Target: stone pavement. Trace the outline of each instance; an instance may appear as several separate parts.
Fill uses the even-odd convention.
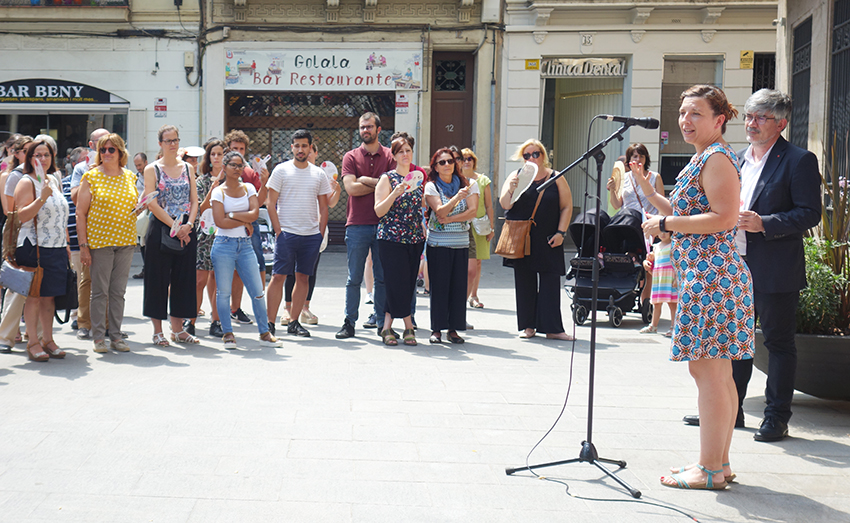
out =
[[[389,348],[381,345],[374,331],[359,328],[369,307],[362,306],[356,339],[334,340],[342,319],[345,254],[327,252],[322,258],[313,310],[321,319],[309,340],[283,336],[283,349],[260,348],[255,326],[236,327],[242,349],[225,352],[219,339],[203,338],[201,346],[152,347],[150,323],[141,319],[141,282],[130,279],[124,329],[130,332],[131,353],[95,354],[89,343],[75,340],[68,327],[57,327],[57,340],[69,353],[65,361],[28,362],[20,344],[13,354],[0,354],[0,522],[283,522],[511,522],[515,521],[642,522],[689,521],[678,509],[699,521],[850,522],[850,404],[796,395],[790,439],[772,445],[752,440],[762,410],[764,375],[756,371],[746,403],[747,429],[735,430],[732,463],[739,480],[724,492],[688,492],[661,487],[657,479],[669,467],[696,459],[699,429],[681,424],[682,415],[695,412],[696,390],[685,365],[668,362],[668,340],[659,335],[639,335],[640,317],[629,313],[620,329],[609,328],[602,315],[597,345],[593,439],[601,456],[628,461],[618,475],[644,493],[640,503],[586,462],[538,471],[564,483],[541,481],[524,472],[509,478],[504,467],[518,466],[558,416],[567,391],[570,399],[558,425],[529,459],[534,463],[577,457],[586,432],[590,327],[578,327],[574,358],[568,342],[517,339],[511,274],[496,258],[486,263],[480,296],[486,308],[468,312],[474,327],[463,346],[427,344],[428,329],[419,329],[420,346]],[[419,324],[428,327],[427,299],[419,297]],[[201,318],[198,332],[206,332],[209,318]],[[564,298],[564,318],[570,323],[568,303]]]

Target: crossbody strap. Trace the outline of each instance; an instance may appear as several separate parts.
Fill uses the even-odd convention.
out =
[[[542,198],[543,194],[544,194],[546,189],[542,190],[544,191],[541,191],[538,197],[533,211],[530,218],[530,221],[536,225],[536,222],[534,222],[534,217],[535,215]]]

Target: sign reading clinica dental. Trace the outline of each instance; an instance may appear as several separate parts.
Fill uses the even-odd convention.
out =
[[[225,50],[225,89],[283,91],[377,91],[418,90],[422,88],[422,46],[408,49],[376,45],[372,47],[351,48],[341,45],[335,48],[289,48],[278,50]]]
[[[626,68],[625,59],[621,58],[547,58],[542,60],[541,77],[546,78],[589,77],[626,77]]]
[[[83,84],[61,80],[45,79],[26,79],[4,82],[0,83],[0,103],[59,103],[72,104],[79,103],[83,104],[100,103],[126,103],[126,101],[112,95],[106,91]]]

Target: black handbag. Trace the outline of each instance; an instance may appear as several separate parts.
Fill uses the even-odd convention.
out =
[[[66,269],[67,273],[66,282],[66,290],[65,295],[54,297],[55,308],[54,317],[60,324],[64,324],[68,322],[70,318],[71,311],[79,307],[78,285],[77,274],[70,266],[70,261]],[[58,311],[65,309],[65,317],[64,322],[59,316]]]
[[[179,255],[184,254],[189,244],[181,245],[181,241],[176,237],[170,236],[170,228],[162,227],[161,230],[160,247],[160,251],[167,254]]]

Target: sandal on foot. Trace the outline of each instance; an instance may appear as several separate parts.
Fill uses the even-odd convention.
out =
[[[463,338],[458,335],[456,331],[452,330],[453,331],[448,331],[447,336],[450,342],[454,344],[462,344],[466,341]]]
[[[45,362],[49,360],[49,355],[44,351],[42,346],[38,343],[32,343],[34,344],[28,345],[26,350],[30,360],[38,362]],[[38,347],[38,351],[34,353],[31,349],[34,347]]]
[[[671,328],[663,334],[666,337],[671,338],[673,335],[673,329]]]
[[[433,331],[429,339],[429,343],[434,344],[441,344],[442,342],[441,336],[441,332],[439,331]]]
[[[48,354],[50,358],[60,359],[65,358],[66,354],[62,349],[60,349],[53,339],[45,344],[42,345],[43,349]],[[54,348],[48,346],[52,344]]]
[[[417,345],[417,342],[414,329],[405,329],[403,332],[403,338],[404,344],[409,346],[413,346]]]
[[[679,474],[673,474],[669,477],[674,480],[677,484],[670,484],[663,481],[665,477],[660,478],[662,485],[672,488],[704,490],[724,490],[728,485],[726,480],[720,483],[715,484],[712,477],[716,474],[722,474],[724,469],[721,469],[714,471],[709,470],[700,464],[696,464],[695,466],[708,475],[704,481],[691,484],[688,483],[679,477]]]
[[[695,465],[686,465],[681,467],[671,467],[670,469],[671,473],[680,474],[688,470]],[[724,478],[727,483],[733,482],[737,477],[736,473],[732,473],[729,475],[724,474]],[[723,468],[730,466],[729,462],[721,464]]]
[[[170,346],[170,344],[167,340],[162,332],[154,334],[152,338],[153,343],[158,346],[165,347]]]
[[[398,346],[398,341],[397,337],[394,332],[390,329],[386,329],[381,331],[380,335],[382,339],[384,344],[388,346]]]
[[[657,326],[647,325],[639,330],[639,333],[643,334],[650,333],[657,333]]]
[[[482,308],[484,307],[482,303],[479,300],[477,296],[473,296],[469,298],[469,305],[474,308]]]
[[[190,334],[184,330],[171,334],[171,340],[176,343],[191,344],[199,344],[200,340],[196,337]],[[182,338],[181,335],[186,335]]]

